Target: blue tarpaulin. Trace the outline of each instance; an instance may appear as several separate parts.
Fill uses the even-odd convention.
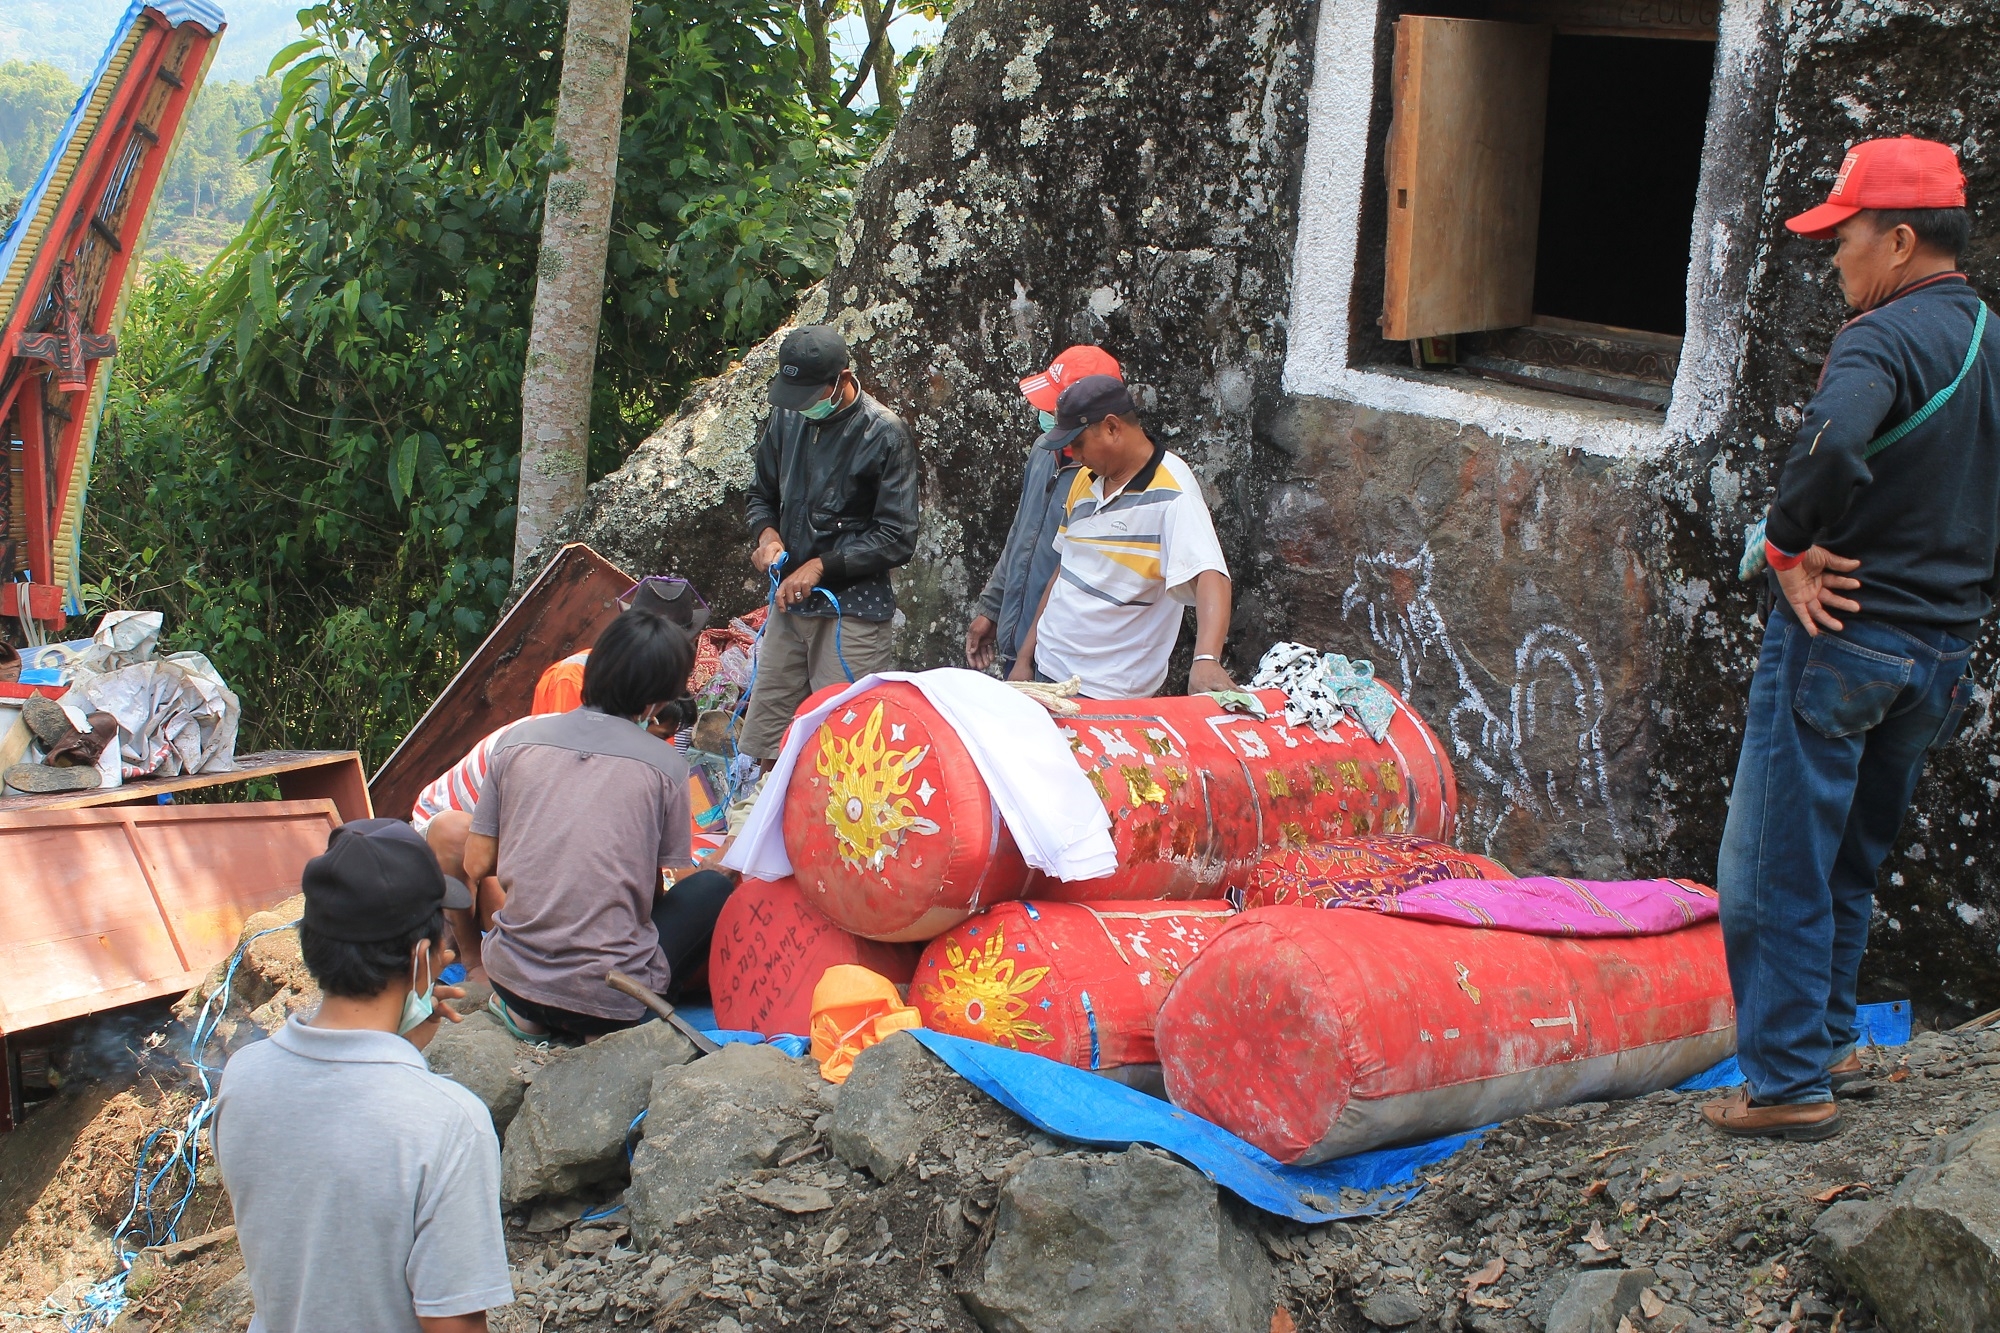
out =
[[[1483,1129],[1412,1146],[1365,1153],[1312,1167],[1289,1167],[1216,1125],[1168,1103],[1088,1072],[1038,1056],[920,1029],[911,1034],[967,1080],[1042,1131],[1080,1143],[1121,1148],[1140,1142],[1171,1152],[1253,1206],[1306,1223],[1376,1215],[1400,1206],[1417,1193],[1416,1174],[1421,1167],[1443,1160],[1479,1137]],[[1368,1199],[1342,1203],[1342,1190],[1377,1191]]]
[[[1856,1016],[1861,1045],[1900,1046],[1909,1043],[1912,1030],[1912,1017],[1908,1000],[1858,1006]],[[1746,1081],[1735,1056],[1730,1056],[1710,1069],[1678,1085],[1678,1090],[1687,1091],[1709,1090],[1738,1086]]]
[[[1079,1143],[1116,1149],[1140,1142],[1175,1154],[1220,1186],[1260,1209],[1307,1223],[1375,1216],[1403,1206],[1421,1190],[1420,1169],[1449,1158],[1492,1126],[1411,1145],[1358,1154],[1312,1167],[1287,1167],[1252,1145],[1196,1115],[1102,1077],[1042,1057],[917,1028],[911,1034],[960,1075],[1044,1133]],[[1908,1001],[1859,1006],[1857,1021],[1864,1044],[1899,1047],[1911,1039],[1911,1015]],[[1687,1091],[1735,1086],[1744,1078],[1733,1056],[1678,1086]],[[713,1029],[714,1011],[683,1006],[678,1011],[698,1028]],[[806,1052],[805,1037],[771,1036],[768,1042],[795,1055]],[[759,1034],[708,1031],[719,1042],[768,1040]]]

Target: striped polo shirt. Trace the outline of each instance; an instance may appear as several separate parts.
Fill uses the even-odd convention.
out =
[[[1081,469],[1071,484],[1064,522],[1056,540],[1061,566],[1038,625],[1035,665],[1040,674],[1058,680],[1079,676],[1085,697],[1104,699],[1150,697],[1165,683],[1169,660],[1197,575],[1208,570],[1229,573],[1199,483],[1182,459],[1162,448],[1120,491],[1106,497],[1101,477]]]

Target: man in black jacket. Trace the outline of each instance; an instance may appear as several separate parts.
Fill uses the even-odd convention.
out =
[[[1864,1073],[1856,1047],[1856,977],[1866,942],[1877,870],[1897,834],[1928,751],[1951,740],[1972,692],[1965,664],[1993,603],[2000,536],[2000,327],[1989,328],[1985,307],[1956,267],[1969,235],[1962,174],[1949,146],[1908,138],[1863,142],[1849,152],[1827,204],[1788,221],[1793,232],[1837,241],[1833,262],[1848,303],[1862,312],[1838,332],[1778,483],[1761,547],[1779,591],[1754,677],[1717,874],[1746,1091],[1703,1108],[1709,1121],[1727,1134],[1825,1138],[1841,1123],[1832,1090]]]
[[[908,431],[896,414],[859,388],[844,340],[829,326],[808,326],[789,333],[780,346],[780,368],[767,393],[773,409],[760,439],[746,507],[756,570],[776,580],[775,604],[759,647],[756,674],[738,749],[769,766],[797,706],[815,689],[894,666],[892,621],[897,607],[889,574],[913,555],[919,519],[917,458]]]

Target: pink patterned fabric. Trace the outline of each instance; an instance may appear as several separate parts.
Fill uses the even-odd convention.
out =
[[[1442,923],[1502,929],[1550,936],[1625,937],[1667,933],[1718,917],[1718,901],[1714,890],[1691,881],[1674,879],[1604,882],[1548,877],[1530,877],[1507,881],[1448,880],[1337,904],[1342,909],[1358,908]]]

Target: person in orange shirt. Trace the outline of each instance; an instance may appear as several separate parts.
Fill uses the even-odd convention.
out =
[[[637,609],[660,615],[687,631],[691,639],[698,639],[709,620],[709,608],[690,582],[672,576],[651,576],[641,580],[620,599],[621,610]],[[548,666],[539,678],[533,698],[532,713],[538,715],[571,711],[580,706],[582,681],[590,650],[584,649]]]

